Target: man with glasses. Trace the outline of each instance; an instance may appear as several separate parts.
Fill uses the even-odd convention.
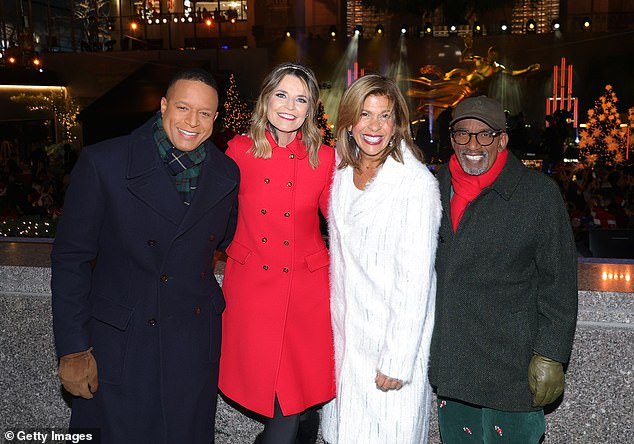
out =
[[[435,326],[431,344],[430,381],[437,391],[439,425],[443,443],[489,442],[499,439],[517,444],[539,442],[546,430],[543,407],[556,401],[564,390],[564,366],[571,353],[577,313],[576,252],[568,215],[557,185],[543,173],[528,169],[507,150],[506,116],[500,103],[485,96],[464,99],[456,108],[449,128],[454,152],[447,166],[438,172],[443,210],[436,261],[438,280]]]

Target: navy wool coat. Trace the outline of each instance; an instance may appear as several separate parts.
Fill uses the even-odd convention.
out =
[[[190,207],[185,207],[171,176],[163,164],[152,136],[153,118],[128,136],[109,140],[84,149],[73,171],[52,253],[52,294],[55,341],[58,357],[92,348],[98,365],[99,387],[93,399],[74,398],[71,427],[100,427],[103,443],[213,443],[221,330],[221,314],[226,304],[211,267],[214,251],[226,247],[234,233],[239,173],[236,164],[209,142],[197,189]]]

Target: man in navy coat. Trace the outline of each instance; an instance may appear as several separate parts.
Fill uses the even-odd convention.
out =
[[[236,165],[209,141],[218,112],[218,88],[211,74],[201,70],[186,70],[174,76],[160,105],[160,112],[128,136],[112,139],[84,149],[72,173],[52,253],[52,281],[53,321],[60,380],[67,391],[76,396],[73,400],[70,429],[91,428],[99,431],[102,443],[170,443],[213,443],[221,333],[221,314],[226,304],[211,267],[215,250],[226,248],[234,233],[239,171]]]

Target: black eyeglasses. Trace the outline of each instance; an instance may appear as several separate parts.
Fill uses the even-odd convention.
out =
[[[454,142],[459,145],[467,145],[471,140],[472,136],[475,136],[478,144],[482,146],[488,146],[492,144],[497,136],[504,131],[482,131],[475,133],[467,132],[469,131],[458,129],[460,130],[451,130],[451,136]]]

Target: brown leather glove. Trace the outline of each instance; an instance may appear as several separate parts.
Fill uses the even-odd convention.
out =
[[[92,353],[92,347],[85,351],[66,355],[61,357],[59,362],[58,373],[60,381],[66,390],[73,395],[82,397],[86,399],[91,399],[98,388],[98,378],[97,365]]]
[[[565,380],[562,363],[543,356],[534,352],[528,368],[528,381],[529,387],[533,395],[533,406],[537,407],[547,405],[555,401],[564,391]]]

